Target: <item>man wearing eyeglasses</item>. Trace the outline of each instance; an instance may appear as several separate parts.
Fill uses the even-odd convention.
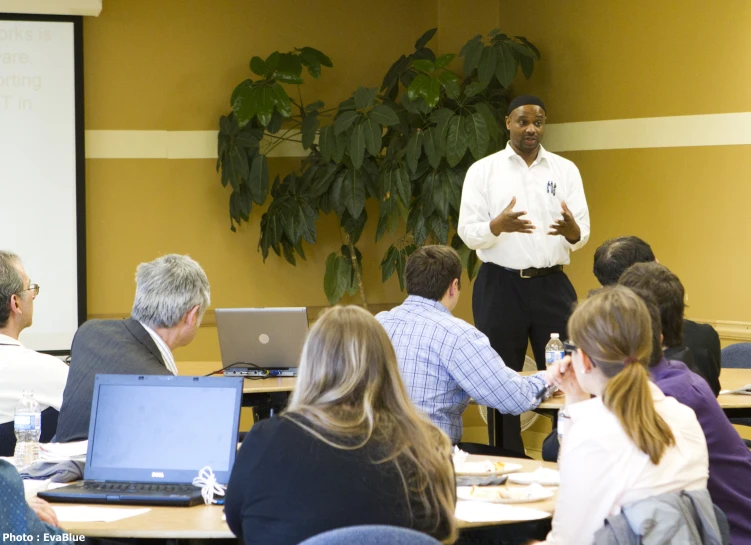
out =
[[[39,293],[39,285],[32,284],[18,256],[6,251],[0,251],[0,456],[12,456],[15,448],[15,436],[13,426],[15,409],[25,390],[31,390],[42,411],[42,425],[41,442],[49,442],[55,433],[59,411],[68,374],[68,366],[57,358],[25,348],[18,339],[21,332],[32,325],[34,300]]]

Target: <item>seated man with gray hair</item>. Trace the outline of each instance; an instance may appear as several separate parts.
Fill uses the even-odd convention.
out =
[[[95,376],[101,374],[176,375],[178,371],[172,353],[175,348],[188,345],[194,338],[204,313],[210,303],[210,289],[208,279],[199,264],[188,256],[170,254],[147,263],[141,263],[136,269],[136,294],[130,318],[123,320],[90,320],[79,328],[72,342],[70,371],[64,392],[59,416],[56,439],[59,443],[87,439]]]

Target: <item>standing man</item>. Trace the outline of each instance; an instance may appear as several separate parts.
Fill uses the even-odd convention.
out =
[[[476,327],[488,336],[492,346],[511,369],[522,370],[529,339],[539,369],[544,367],[544,348],[552,333],[558,333],[565,339],[567,321],[577,296],[562,267],[570,262],[569,252],[585,246],[590,234],[589,214],[580,173],[571,161],[545,150],[540,143],[544,134],[546,111],[543,102],[537,97],[525,95],[511,100],[505,122],[511,138],[505,149],[474,163],[468,171],[464,182],[458,226],[458,233],[468,247],[477,251],[478,257],[483,261],[473,290],[473,314]],[[504,448],[523,452],[519,416],[504,415],[502,433],[496,439]]]

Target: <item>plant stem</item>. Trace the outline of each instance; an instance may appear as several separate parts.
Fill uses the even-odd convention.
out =
[[[360,266],[358,262],[354,245],[351,240],[351,236],[347,235],[347,243],[349,247],[351,259],[355,273],[356,278],[364,310],[368,310],[368,306],[364,288]]]

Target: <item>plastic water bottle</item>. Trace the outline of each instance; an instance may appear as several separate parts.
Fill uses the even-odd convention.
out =
[[[550,367],[554,362],[564,359],[564,347],[562,342],[560,341],[558,333],[551,333],[551,337],[545,348],[545,359],[546,367]]]
[[[560,462],[560,455],[564,433],[565,433],[565,429],[569,420],[569,416],[565,413],[563,409],[559,409],[557,417],[557,425],[556,430],[558,442],[558,459]]]
[[[14,424],[14,428],[16,439],[16,445],[14,455],[15,466],[19,471],[34,462],[39,458],[39,440],[41,433],[41,410],[39,405],[33,396],[33,392],[25,390],[22,398],[17,405],[15,411]]]

